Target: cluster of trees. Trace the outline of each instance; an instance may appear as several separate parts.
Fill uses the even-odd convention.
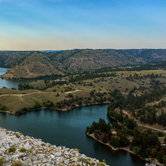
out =
[[[110,104],[108,108],[111,108],[112,112],[116,107],[119,107],[121,109],[125,108],[131,111],[132,112],[134,112],[134,110],[139,109],[145,108],[145,104],[150,102],[159,101],[165,94],[166,96],[166,88],[163,89],[155,90],[152,92],[148,94],[144,94],[140,96],[135,96],[131,93],[132,91],[127,95],[127,98],[124,98],[119,91],[115,89],[111,94],[112,97],[114,97],[114,102]],[[108,113],[109,115],[109,112]]]
[[[128,138],[127,137],[127,132],[126,132],[128,128],[124,129],[124,126],[122,127],[116,123],[113,123],[116,125],[111,126],[109,122],[107,123],[106,124],[105,120],[100,118],[99,121],[100,122],[93,122],[91,126],[89,126],[86,128],[86,132],[87,134],[91,134],[94,133],[95,138],[98,140],[102,141],[104,143],[108,143],[113,146],[117,148],[118,147],[123,147],[128,146],[130,142]],[[112,132],[112,131],[116,131],[117,129],[117,136],[113,135]]]
[[[116,73],[105,73],[107,74],[103,73],[87,73],[83,74],[80,74],[76,76],[70,76],[69,81],[69,83],[81,81],[89,79],[92,79],[101,77],[105,78],[103,77],[112,77],[116,76]]]
[[[2,104],[0,104],[0,110],[5,111],[7,110],[7,106],[5,105],[2,106]]]
[[[104,143],[108,143],[113,146],[117,148],[120,147],[130,146],[130,150],[134,152],[137,155],[143,158],[147,158],[152,157],[150,158],[155,158],[161,163],[162,163],[166,164],[166,146],[162,145],[158,139],[158,136],[164,136],[164,134],[162,133],[157,132],[153,132],[150,130],[145,130],[141,131],[136,127],[135,123],[132,119],[126,118],[125,119],[125,123],[124,121],[123,125],[115,122],[113,122],[111,127],[110,122],[106,123],[105,120],[100,118],[98,122],[93,122],[92,125],[87,127],[86,129],[86,133],[89,134],[94,134],[94,137],[98,140],[103,142]],[[113,135],[112,131],[117,131],[117,135]],[[133,137],[130,141],[129,141],[128,136],[132,136]],[[166,145],[166,138],[165,136],[164,142]]]
[[[149,78],[153,79],[161,77],[161,73],[160,75],[158,74],[153,74],[155,73],[144,75],[140,75],[136,73],[133,74],[135,75],[131,75],[130,73],[130,76],[125,78],[128,80],[132,81],[135,80],[133,79],[140,80],[144,79]]]
[[[160,143],[157,136],[149,130],[143,131],[145,132],[141,132],[135,128],[134,135],[130,148],[134,153],[144,158],[152,157],[153,158],[157,158],[157,160],[161,163],[162,163],[166,164],[166,147],[160,144]],[[166,137],[164,140],[166,144]]]
[[[25,84],[19,84],[18,87],[19,90],[25,90],[32,89],[36,89],[32,86],[31,86],[27,83]]]
[[[43,88],[35,87],[31,86],[27,83],[23,84],[19,84],[18,87],[19,90],[23,90],[34,89],[40,90],[38,89],[43,90],[47,90],[45,89],[50,88],[56,85],[60,85],[61,86],[65,84],[67,84],[67,82],[65,81],[52,81],[50,84],[50,80],[46,80],[44,81],[45,83],[45,87]]]
[[[25,107],[17,111],[16,110],[16,115],[19,115],[25,113],[29,111],[41,109],[42,107],[42,105],[38,102],[37,101],[33,107],[25,108],[27,107]]]
[[[104,72],[113,71],[111,72],[116,71],[135,71],[150,70],[159,70],[163,69],[166,70],[166,62],[160,63],[162,62],[158,62],[156,63],[152,63],[150,64],[149,62],[149,64],[137,66],[133,65],[128,66],[128,64],[126,67],[126,65],[118,67],[108,67],[95,70],[96,73],[100,72]]]
[[[70,99],[65,99],[60,102],[57,102],[55,106],[59,109],[63,108],[67,106],[68,107],[75,108],[77,104],[78,105],[80,106],[84,104],[87,105],[98,104],[102,104],[107,101],[111,101],[111,97],[104,96],[108,94],[106,92],[102,93],[98,92],[100,93],[96,93],[95,90],[93,91],[91,91],[90,94],[91,97],[77,97],[79,96],[74,97],[73,94],[70,93],[66,96],[65,97]],[[58,92],[56,96],[57,96],[58,98],[59,94]]]

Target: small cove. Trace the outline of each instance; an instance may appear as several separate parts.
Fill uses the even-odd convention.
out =
[[[16,88],[17,90],[18,85],[21,84],[22,84],[26,83],[31,82],[36,80],[30,80],[32,79],[26,80],[8,80],[0,78],[0,88],[6,87],[11,89],[12,88]],[[9,68],[4,68],[0,67],[0,76],[6,73],[8,69]]]

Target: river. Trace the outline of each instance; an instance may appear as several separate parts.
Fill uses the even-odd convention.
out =
[[[141,160],[137,157],[127,152],[123,151],[113,151],[109,148],[97,142],[90,138],[85,135],[86,126],[91,125],[93,121],[98,121],[100,117],[104,119],[108,122],[109,121],[106,114],[107,110],[107,104],[102,106],[91,106],[79,108],[74,109],[67,112],[61,112],[49,110],[43,110],[31,112],[18,116],[5,113],[0,113],[0,126],[5,128],[9,130],[18,131],[26,135],[32,136],[36,138],[40,138],[44,141],[59,146],[65,146],[69,148],[75,148],[79,149],[80,153],[82,153],[90,157],[96,158],[101,161],[105,159],[107,164],[111,166],[144,166],[145,162]],[[6,87],[10,88],[16,86],[21,82],[18,81],[17,83],[9,80],[2,80],[1,78],[0,82],[0,86],[2,87],[5,85],[1,81],[7,81]],[[4,68],[0,69],[0,74]]]

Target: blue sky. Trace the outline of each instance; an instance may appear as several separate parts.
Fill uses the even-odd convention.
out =
[[[118,49],[123,48],[166,48],[166,0],[0,0],[0,50],[61,50],[79,48],[113,48]]]

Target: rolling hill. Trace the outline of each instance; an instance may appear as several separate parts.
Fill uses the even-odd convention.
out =
[[[128,49],[124,50],[106,49],[75,49],[71,50],[52,52],[9,52],[5,51],[0,52],[0,59],[1,61],[0,66],[8,66],[10,67],[7,72],[4,76],[4,78],[30,78],[40,76],[55,74],[78,73],[89,71],[93,71],[97,69],[100,69],[108,67],[114,67],[126,65],[132,65],[145,64],[151,62],[155,62],[166,61],[166,49]]]

